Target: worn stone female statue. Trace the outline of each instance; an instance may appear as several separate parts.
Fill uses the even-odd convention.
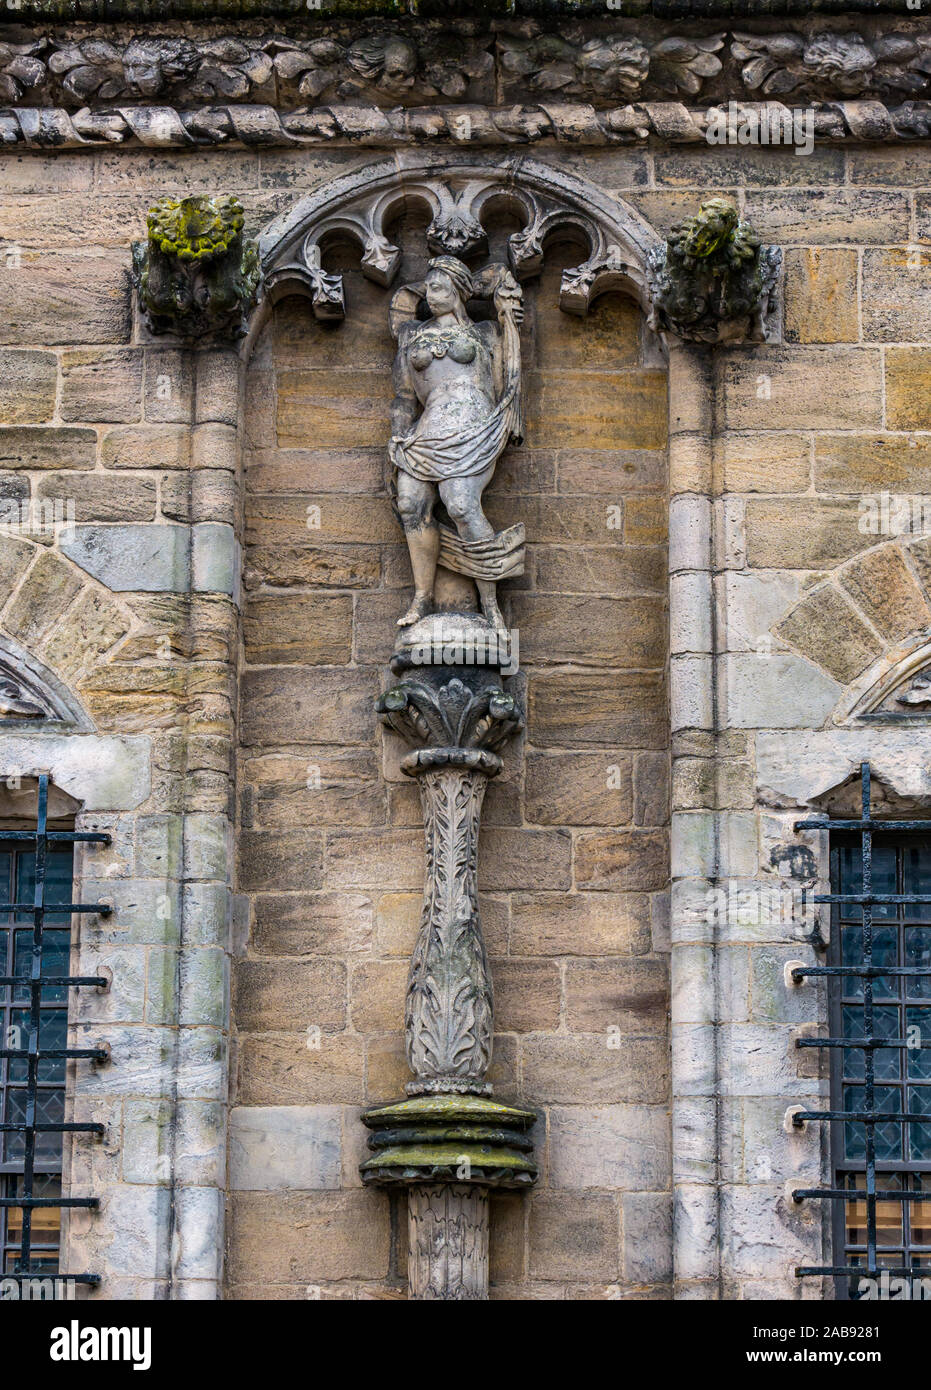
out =
[[[520,443],[520,355],[521,289],[505,266],[492,266],[474,276],[461,260],[445,254],[432,260],[423,284],[401,289],[392,304],[392,328],[399,340],[394,372],[395,395],[388,455],[396,471],[396,498],[410,553],[415,589],[414,600],[397,625],[409,629],[433,610],[437,565],[474,578],[482,611],[490,627],[505,641],[508,633],[496,597],[497,580],[523,571],[523,526],[516,526],[497,534],[482,510],[482,493],[491,480],[497,460],[509,443]],[[492,297],[498,321],[472,321],[466,307],[470,298]],[[454,527],[441,523],[435,514],[439,500]],[[424,321],[414,316],[423,299],[431,315]]]

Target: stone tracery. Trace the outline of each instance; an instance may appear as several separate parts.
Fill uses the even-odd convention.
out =
[[[434,170],[428,161],[399,169],[393,160],[377,164],[329,185],[326,197],[312,194],[268,228],[259,241],[266,290],[273,300],[285,293],[308,293],[318,318],[342,317],[345,308],[340,277],[322,270],[321,261],[327,240],[338,234],[348,237],[361,250],[361,269],[367,277],[382,285],[391,284],[401,259],[387,232],[401,210],[419,205],[429,212],[428,244],[435,253],[462,257],[477,254],[486,242],[483,224],[492,208],[517,214],[522,226],[508,238],[509,265],[518,282],[541,273],[547,245],[556,233],[568,232],[587,246],[587,255],[563,276],[559,305],[569,312],[584,314],[596,295],[623,287],[645,308],[649,297],[646,264],[649,250],[659,242],[653,229],[627,205],[586,188],[579,179],[522,158],[490,168],[486,163],[464,166],[453,172]]]

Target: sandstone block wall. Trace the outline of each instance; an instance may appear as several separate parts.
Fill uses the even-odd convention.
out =
[[[666,924],[668,760],[665,682],[665,372],[645,364],[642,315],[629,299],[606,296],[587,323],[560,313],[558,256],[539,283],[528,287],[524,336],[526,445],[508,452],[485,499],[495,526],[526,522],[528,574],[504,586],[508,621],[518,632],[529,731],[487,793],[480,858],[481,904],[495,987],[494,1092],[538,1106],[542,1182],[531,1198],[503,1194],[492,1203],[492,1296],[514,1298],[664,1296],[670,1273],[670,1228]],[[384,485],[392,354],[385,292],[352,273],[348,280],[349,318],[336,330],[315,323],[300,300],[279,305],[252,362],[246,423],[244,666],[241,691],[239,890],[251,910],[250,942],[235,974],[236,1087],[233,1099],[229,1292],[234,1297],[378,1296],[403,1295],[404,1202],[360,1187],[361,1106],[398,1097],[409,1074],[404,1054],[403,1011],[409,958],[419,924],[423,872],[421,814],[416,786],[399,771],[400,743],[377,728],[372,699],[386,685],[396,619],[410,600],[409,558]],[[398,283],[423,273],[423,225],[402,229],[407,258]]]
[[[112,1061],[101,1067],[80,1061],[69,1068],[68,1119],[102,1121],[107,1132],[101,1142],[76,1135],[65,1161],[65,1192],[103,1198],[100,1214],[77,1211],[65,1218],[62,1269],[102,1275],[98,1297],[216,1296],[221,1266],[226,1168],[230,820],[237,629],[234,534],[227,508],[237,465],[238,363],[231,355],[198,355],[144,336],[134,318],[127,249],[160,185],[160,174],[132,175],[93,154],[14,160],[3,169],[0,385],[2,632],[68,688],[82,714],[75,727],[51,727],[0,739],[0,775],[44,769],[79,804],[78,829],[109,831],[113,846],[79,853],[77,900],[110,902],[111,916],[86,915],[74,925],[76,974],[112,971],[111,989],[73,994],[71,1046],[110,1044]]]
[[[543,1181],[531,1198],[494,1202],[493,1297],[664,1297],[670,1288],[670,1178],[681,1190],[675,1234],[680,1292],[700,1297],[822,1296],[792,1279],[791,1265],[827,1254],[818,1212],[788,1202],[785,1183],[825,1174],[820,1133],[784,1134],[786,1104],[824,1102],[825,1081],[794,1039],[825,1019],[818,991],[786,992],[783,963],[808,951],[791,923],[774,930],[741,913],[708,923],[708,887],[782,887],[807,867],[791,822],[868,757],[899,793],[927,798],[925,735],[845,722],[861,697],[919,648],[931,619],[927,536],[861,530],[861,500],[884,492],[929,496],[931,178],[923,149],[818,145],[815,153],[658,144],[654,149],[546,151],[665,230],[711,189],[732,193],[760,234],[785,248],[784,341],[670,369],[667,500],[664,371],[644,352],[638,315],[620,298],[603,300],[586,326],[558,313],[552,271],[527,293],[527,445],[504,460],[487,501],[495,523],[526,520],[531,566],[507,597],[519,633],[530,732],[488,798],[481,899],[498,992],[497,1092],[539,1106]],[[362,1106],[397,1094],[406,1077],[400,1024],[421,883],[419,807],[371,713],[409,576],[383,481],[392,345],[385,330],[386,294],[350,276],[351,320],[332,333],[294,304],[277,309],[240,388],[232,361],[199,360],[140,333],[131,308],[128,243],[161,193],[236,192],[255,231],[309,188],[362,160],[356,149],[318,151],[82,151],[2,158],[0,221],[0,502],[74,503],[74,533],[0,536],[1,629],[77,694],[96,730],[4,740],[1,771],[44,765],[85,808],[83,825],[113,829],[114,849],[86,855],[81,895],[113,898],[114,917],[81,925],[81,969],[110,964],[119,987],[74,1012],[74,1036],[111,1039],[113,1066],[72,1078],[72,1116],[106,1119],[105,1147],[74,1143],[73,1190],[107,1195],[101,1214],[71,1221],[69,1263],[104,1273],[103,1298],[218,1283],[223,1189],[230,1187],[229,1295],[403,1297],[403,1212],[358,1185]],[[670,1144],[664,886],[672,873],[673,988],[686,1001],[671,1070],[682,1126]],[[237,857],[234,1101],[227,1147],[225,1097],[230,870]],[[671,716],[665,698],[666,511],[671,515]],[[671,721],[673,836],[667,864],[665,779]],[[244,543],[244,618],[238,630],[237,541]],[[239,799],[233,799],[234,711],[239,704]],[[240,443],[246,451],[244,518],[235,490]]]
[[[825,1027],[827,1001],[817,986],[787,987],[782,976],[788,959],[818,963],[799,891],[827,891],[826,836],[794,833],[794,821],[831,803],[828,795],[869,759],[887,788],[927,806],[926,731],[877,727],[850,717],[869,688],[924,642],[929,616],[922,535],[871,534],[861,524],[865,502],[884,492],[921,494],[928,407],[919,383],[930,333],[927,312],[931,267],[924,233],[928,167],[891,151],[819,148],[809,159],[772,151],[703,151],[656,155],[654,177],[734,190],[759,233],[783,245],[785,258],[784,342],[720,352],[712,370],[672,375],[673,435],[670,453],[672,534],[670,544],[673,717],[672,931],[677,1018],[673,1048],[678,1293],[693,1298],[834,1297],[833,1285],[794,1279],[796,1264],[831,1264],[828,1223],[815,1203],[793,1203],[791,1188],[817,1186],[831,1176],[826,1131],[816,1126],[785,1132],[788,1106],[823,1107],[828,1094],[825,1065],[795,1042]],[[648,193],[657,217],[667,217],[671,194]]]

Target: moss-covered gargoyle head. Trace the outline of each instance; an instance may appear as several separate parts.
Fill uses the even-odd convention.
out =
[[[720,342],[765,341],[767,316],[773,311],[781,253],[778,247],[764,246],[751,225],[741,220],[736,206],[726,197],[712,196],[703,201],[696,213],[671,229],[665,243],[650,252],[651,328],[672,333],[686,340],[710,343]]]
[[[716,196],[703,201],[696,215],[689,219],[682,225],[681,240],[682,250],[688,255],[703,260],[714,255],[734,239],[739,220],[737,207],[726,198]]]
[[[164,196],[153,205],[147,215],[147,239],[133,244],[134,279],[138,290],[140,308],[151,333],[171,333],[187,339],[243,336],[256,295],[260,272],[256,243],[243,240],[244,211],[236,197],[227,196],[201,196],[179,199]]]

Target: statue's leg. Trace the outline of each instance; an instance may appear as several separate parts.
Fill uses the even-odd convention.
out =
[[[494,529],[483,512],[481,502],[482,494],[493,474],[493,466],[482,473],[470,477],[445,480],[439,484],[440,497],[462,540],[487,540],[495,535]],[[507,628],[497,602],[495,581],[477,579],[476,583],[482,610],[488,622],[503,640],[507,640]]]
[[[408,544],[415,587],[414,599],[408,611],[398,622],[398,626],[411,626],[429,612],[432,605],[439,544],[439,530],[433,515],[436,493],[435,485],[415,478],[399,470],[397,477],[397,503]]]

